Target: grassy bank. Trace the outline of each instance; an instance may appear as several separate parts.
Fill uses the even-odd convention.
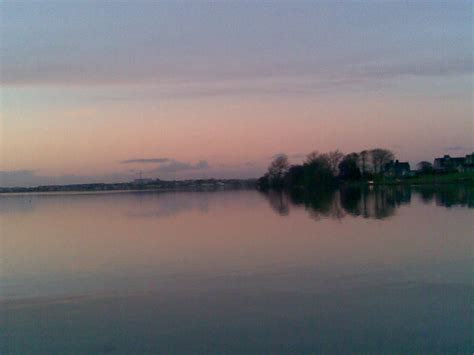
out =
[[[414,177],[401,178],[397,178],[379,177],[374,180],[374,184],[379,185],[389,185],[412,184],[460,184],[458,183],[467,184],[474,184],[474,172],[461,173],[455,172],[457,173],[442,174],[438,174],[422,175]]]

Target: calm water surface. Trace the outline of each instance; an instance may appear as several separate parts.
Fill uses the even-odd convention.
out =
[[[0,196],[0,353],[4,354],[187,353],[256,353],[320,353],[471,354],[473,350],[472,283],[472,256],[474,196],[471,188],[398,188],[364,191],[356,189],[307,195],[265,194],[255,191],[25,195]]]

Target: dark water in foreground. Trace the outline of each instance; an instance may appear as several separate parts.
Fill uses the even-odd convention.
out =
[[[473,350],[473,316],[472,256],[474,195],[471,189],[455,187],[441,189],[398,188],[363,191],[356,189],[307,196],[271,194],[247,191],[0,196],[0,354],[191,353],[256,353],[320,353],[471,354]]]

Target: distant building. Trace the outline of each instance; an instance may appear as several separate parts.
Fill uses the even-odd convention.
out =
[[[397,160],[393,161],[393,160],[384,165],[384,175],[388,177],[405,177],[410,176],[410,166],[408,162],[400,162]]]
[[[138,178],[140,179],[136,179],[132,181],[132,184],[148,184],[153,182],[154,181],[153,179],[145,178]]]
[[[439,172],[452,172],[456,171],[461,172],[470,171],[474,171],[474,153],[469,154],[464,157],[450,157],[449,155],[445,155],[441,158],[437,158],[434,160],[433,169]]]
[[[465,156],[465,161],[463,169],[464,172],[474,172],[474,152]]]

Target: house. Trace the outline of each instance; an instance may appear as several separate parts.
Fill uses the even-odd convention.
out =
[[[445,172],[452,171],[460,171],[463,166],[465,162],[465,158],[463,157],[450,157],[450,155],[444,155],[444,157],[435,159],[433,165],[433,169],[436,171],[440,172],[445,171]]]
[[[474,153],[471,154],[464,157],[450,157],[449,155],[445,155],[441,158],[437,158],[434,160],[433,169],[439,172],[451,172],[456,171],[460,172],[469,171],[473,171],[474,164],[473,163],[474,157]]]
[[[384,175],[388,177],[405,177],[410,175],[410,166],[408,162],[400,162],[397,160],[393,161],[393,160],[384,165]]]
[[[472,154],[466,155],[463,170],[465,172],[474,172],[474,151]]]

